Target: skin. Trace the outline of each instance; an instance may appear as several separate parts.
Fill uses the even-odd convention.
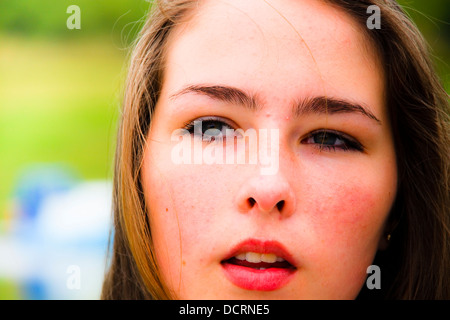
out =
[[[345,13],[320,1],[297,1],[275,0],[268,2],[256,0],[240,1],[204,1],[188,22],[178,27],[172,36],[168,50],[162,92],[154,113],[143,162],[142,178],[156,255],[163,279],[176,298],[188,299],[354,299],[365,284],[367,266],[371,265],[376,251],[383,246],[383,228],[395,198],[397,179],[394,147],[384,98],[385,88],[381,63],[360,27]],[[193,120],[210,116],[222,117],[236,129],[279,129],[279,167],[275,174],[261,175],[260,164],[178,164],[172,162],[171,153],[177,142],[171,140],[171,133]],[[290,253],[296,262],[297,271],[286,285],[274,291],[245,290],[231,283],[224,274],[220,263],[235,245],[248,238],[279,241]],[[362,105],[377,118],[378,122],[358,112],[336,113],[307,113],[296,117],[293,113],[293,102],[316,96],[325,96],[348,100]],[[188,86],[200,84],[230,86],[254,95],[261,107],[256,110],[249,110],[236,103],[220,101],[204,95],[189,93],[172,97]],[[364,151],[323,149],[307,137],[312,131],[326,128],[342,132],[364,145]],[[285,204],[281,210],[276,206],[281,200]],[[249,205],[249,198],[255,199],[254,206]]]

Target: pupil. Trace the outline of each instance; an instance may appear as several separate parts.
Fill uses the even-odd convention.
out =
[[[327,133],[320,133],[316,135],[315,134],[314,141],[315,143],[320,144],[332,145],[336,143],[337,136]]]
[[[204,132],[209,129],[216,129],[220,131],[220,124],[219,126],[217,122],[212,122],[210,121],[203,125],[203,132]]]

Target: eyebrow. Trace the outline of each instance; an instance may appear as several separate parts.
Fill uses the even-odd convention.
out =
[[[256,96],[246,93],[240,89],[228,86],[210,85],[212,86],[204,85],[191,85],[174,94],[170,96],[170,99],[174,99],[179,97],[179,96],[191,93],[204,95],[216,100],[227,102],[243,106],[255,112],[259,107]]]
[[[323,114],[358,113],[365,116],[379,124],[382,122],[366,107],[364,107],[360,104],[337,98],[322,96],[319,96],[298,100],[293,104],[293,116],[298,117],[310,113]],[[178,92],[170,96],[170,100],[186,94],[197,94],[204,95],[212,99],[243,106],[251,111],[255,111],[261,108],[261,106],[256,95],[247,93],[237,88],[229,86],[213,85],[191,85],[184,88]]]
[[[351,113],[358,113],[363,115],[380,124],[382,123],[376,116],[365,107],[357,103],[354,103],[346,100],[329,97],[321,96],[311,98],[302,100],[295,104],[294,108],[293,113],[296,117],[306,114],[311,113],[324,113],[328,114]]]

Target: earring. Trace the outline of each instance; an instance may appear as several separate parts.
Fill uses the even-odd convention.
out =
[[[386,238],[387,241],[390,241],[391,237],[391,234],[388,234]]]

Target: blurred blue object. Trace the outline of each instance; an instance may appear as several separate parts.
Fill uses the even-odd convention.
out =
[[[64,192],[71,188],[76,182],[75,175],[66,167],[59,165],[35,165],[25,170],[18,179],[17,186],[14,195],[20,205],[21,214],[23,214],[22,219],[34,219],[43,200],[49,195],[53,193]]]
[[[24,299],[99,299],[107,255],[110,226],[112,186],[110,181],[79,181],[71,171],[61,166],[42,166],[29,169],[22,175],[16,190],[16,197],[18,211],[10,234],[0,238],[0,277],[12,278],[22,290]]]

